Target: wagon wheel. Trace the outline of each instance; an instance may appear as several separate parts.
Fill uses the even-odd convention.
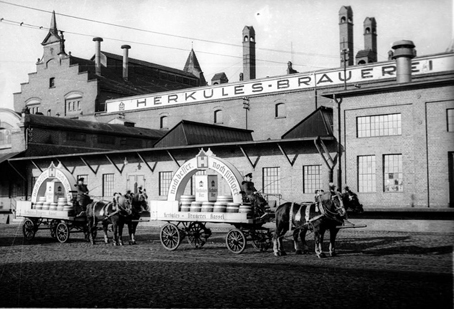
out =
[[[181,237],[180,232],[177,226],[173,224],[169,223],[162,227],[160,233],[160,237],[161,243],[166,250],[172,251],[177,249],[181,242]]]
[[[22,228],[24,237],[26,240],[30,240],[33,239],[37,230],[37,226],[36,226],[35,222],[30,219],[26,218],[23,223],[23,224]]]
[[[51,221],[49,225],[50,233],[52,238],[56,238],[56,228],[59,222],[59,220],[55,219],[51,220]]]
[[[253,236],[252,243],[253,247],[261,252],[264,252],[271,248],[272,244],[272,236],[271,231],[268,230],[264,231],[255,231],[254,235]]]
[[[226,243],[227,247],[232,253],[239,254],[243,252],[246,246],[247,241],[245,236],[243,232],[241,230],[237,229],[233,229],[228,232],[228,233],[226,237]]]
[[[199,222],[192,222],[189,227],[187,232],[188,240],[189,243],[194,245],[196,249],[197,248],[201,248],[204,245],[211,234],[211,230],[206,228],[204,224]]]
[[[65,222],[59,222],[56,228],[56,237],[59,242],[62,243],[66,242],[69,238],[70,232],[70,230],[68,226]]]

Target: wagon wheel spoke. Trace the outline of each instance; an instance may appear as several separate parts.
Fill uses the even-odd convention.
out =
[[[54,219],[52,220],[51,221],[49,225],[50,233],[52,238],[56,238],[56,229],[59,222],[59,220]]]
[[[59,242],[62,243],[66,242],[69,238],[70,232],[68,225],[64,222],[59,222],[56,228],[56,237]]]
[[[204,224],[199,222],[192,222],[189,227],[188,232],[188,242],[193,245],[197,248],[201,248],[206,242],[208,238],[211,234],[211,230],[206,228]]]
[[[164,248],[170,251],[176,250],[180,244],[181,240],[180,232],[177,226],[173,225],[175,224],[168,223],[161,228],[160,235],[161,244],[162,244]]]
[[[37,228],[37,227],[34,222],[30,219],[26,218],[24,222],[22,227],[23,231],[24,238],[27,240],[30,240],[34,238]]]
[[[226,244],[228,249],[232,252],[236,254],[239,254],[243,252],[245,248],[247,243],[246,238],[244,234],[241,230],[237,229],[234,229],[229,231],[226,237]]]

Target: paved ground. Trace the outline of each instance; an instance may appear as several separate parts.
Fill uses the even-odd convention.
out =
[[[32,241],[24,241],[20,225],[0,225],[0,307],[129,307],[270,308],[453,308],[453,233],[410,233],[377,231],[365,229],[346,229],[339,232],[338,243],[339,257],[319,259],[313,254],[297,256],[290,252],[286,257],[274,257],[271,251],[259,252],[249,246],[242,255],[233,255],[224,246],[225,227],[218,228],[209,242],[201,249],[195,249],[185,242],[175,252],[164,250],[159,241],[159,229],[149,226],[140,228],[137,237],[139,244],[132,246],[114,247],[100,242],[93,247],[83,240],[82,234],[73,234],[67,243],[61,244],[52,239],[47,230],[40,230]],[[286,245],[291,249],[290,240]]]

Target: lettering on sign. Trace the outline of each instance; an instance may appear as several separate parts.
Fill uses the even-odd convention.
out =
[[[217,85],[210,88],[203,87],[195,90],[175,92],[167,92],[136,98],[123,98],[120,100],[110,100],[106,102],[108,113],[126,110],[132,110],[164,105],[170,105],[200,102],[217,99],[223,99],[263,94],[274,93],[291,90],[306,89],[318,86],[330,86],[343,84],[346,81],[351,83],[392,78],[396,77],[396,66],[394,62],[388,62],[381,64],[372,64],[365,66],[355,66],[347,68],[345,75],[342,68],[314,72],[310,73],[299,73],[289,76],[263,79],[262,81],[254,80],[253,82],[247,81],[240,84],[231,84]],[[446,54],[436,57],[422,57],[412,62],[412,74],[416,75],[420,74],[450,71],[454,66],[454,56],[451,54]]]

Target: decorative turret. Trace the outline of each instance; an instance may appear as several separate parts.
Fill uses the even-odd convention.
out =
[[[57,28],[56,17],[55,11],[53,11],[49,31],[45,38],[41,44],[43,45],[44,49],[44,53],[43,58],[39,61],[43,62],[47,62],[47,60],[55,57],[56,56],[67,56],[65,50],[65,46],[64,44],[65,40],[63,36],[63,32],[61,30],[61,36]]]
[[[354,45],[353,26],[353,12],[350,6],[342,6],[339,12],[339,18],[340,40],[340,51],[347,49],[347,65],[354,65],[353,50]],[[343,68],[343,57],[341,57],[340,64]]]

